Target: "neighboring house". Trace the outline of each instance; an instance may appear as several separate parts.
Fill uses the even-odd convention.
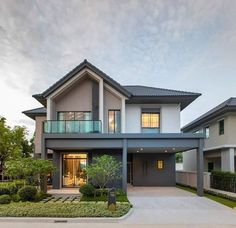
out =
[[[186,134],[180,133],[180,112],[201,94],[135,85],[125,86],[121,85],[86,60],[41,94],[33,95],[44,107],[22,112],[36,121],[35,150],[35,157],[52,159],[57,168],[53,175],[53,188],[72,187],[78,187],[88,181],[83,169],[93,161],[94,157],[104,154],[108,154],[115,157],[122,162],[122,180],[116,182],[115,186],[126,190],[128,182],[135,186],[175,186],[175,153],[194,148],[198,149],[198,161],[199,165],[198,174],[199,179],[198,192],[202,196],[202,148],[203,134]]]
[[[206,137],[204,141],[204,167],[205,171],[211,172],[213,170],[219,170],[226,171],[235,172],[236,166],[235,160],[236,152],[236,98],[230,98],[198,118],[185,126],[182,129],[183,132],[200,132],[204,133]],[[196,164],[195,166],[196,156],[196,151],[191,151],[183,154],[183,158],[184,162],[184,170],[188,171],[192,171],[196,170]]]

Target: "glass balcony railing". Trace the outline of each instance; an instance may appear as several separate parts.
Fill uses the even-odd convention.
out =
[[[101,121],[85,120],[78,120],[73,121],[67,120],[59,121],[49,120],[43,122],[43,129],[44,133],[101,133]]]

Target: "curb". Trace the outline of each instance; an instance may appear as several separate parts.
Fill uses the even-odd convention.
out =
[[[133,208],[130,208],[130,209],[127,214],[126,214],[121,217],[115,217],[117,218],[109,217],[91,217],[73,218],[69,218],[41,217],[0,217],[0,223],[5,222],[18,222],[37,223],[116,223],[120,222],[128,217],[133,212]]]

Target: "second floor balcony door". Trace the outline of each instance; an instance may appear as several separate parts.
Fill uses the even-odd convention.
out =
[[[108,113],[108,133],[120,133],[121,131],[121,117],[120,110],[109,110]]]

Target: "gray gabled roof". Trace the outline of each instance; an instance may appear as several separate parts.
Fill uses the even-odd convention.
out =
[[[200,93],[195,93],[182,91],[167,89],[151,87],[146,86],[134,85],[130,85],[128,86],[124,86],[132,95],[130,99],[126,101],[128,102],[126,103],[133,104],[156,104],[154,103],[163,104],[180,104],[180,106],[181,110],[182,110],[195,100],[195,99],[201,95]]]
[[[35,120],[35,117],[38,116],[46,116],[46,108],[44,107],[39,107],[41,108],[37,108],[33,109],[24,111],[22,113],[31,118]]]
[[[116,81],[106,74],[89,62],[85,59],[85,60],[59,80],[42,93],[33,95],[33,97],[37,99],[38,101],[44,105],[46,105],[46,103],[45,98],[48,96],[61,86],[66,82],[69,80],[79,72],[85,68],[87,68],[89,69],[98,75],[102,78],[103,78],[106,83],[114,88],[122,94],[127,97],[130,97],[131,95],[129,91],[128,91]]]
[[[187,132],[192,130],[206,123],[219,116],[231,111],[236,111],[236,98],[234,97],[232,97],[227,100],[223,102],[214,108],[210,110],[196,119],[191,122],[183,127],[182,130],[183,132]]]
[[[122,86],[127,90],[134,96],[158,96],[162,97],[171,96],[199,96],[202,94],[189,92],[175,90],[167,89],[152,87],[136,85],[125,85],[127,86]]]
[[[171,104],[175,103],[179,103],[181,106],[181,110],[188,106],[192,102],[202,94],[189,92],[173,90],[136,85],[123,86],[121,85],[103,72],[90,63],[86,60],[85,60],[75,68],[54,84],[42,93],[33,95],[39,102],[46,106],[46,97],[49,95],[79,72],[85,68],[87,68],[94,72],[98,75],[104,79],[104,81],[115,89],[128,98],[127,103],[135,104],[136,103],[171,103]]]

